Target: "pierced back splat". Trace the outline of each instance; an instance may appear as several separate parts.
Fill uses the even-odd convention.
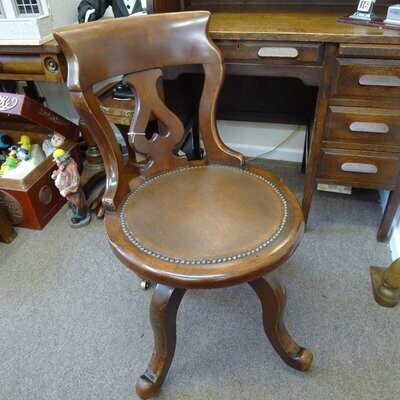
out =
[[[162,75],[161,69],[153,69],[151,70],[143,71],[125,76],[125,81],[133,89],[135,96],[135,108],[134,117],[131,123],[130,130],[130,144],[135,151],[146,156],[147,156],[147,164],[138,165],[142,174],[147,177],[167,169],[187,165],[187,157],[177,155],[179,145],[182,141],[184,133],[184,129],[183,125],[176,115],[169,110],[161,98],[157,89],[157,84]],[[145,134],[148,123],[152,114],[167,128],[164,134],[154,133],[152,137],[148,139]]]

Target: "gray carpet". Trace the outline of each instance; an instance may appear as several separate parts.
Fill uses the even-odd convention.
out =
[[[209,291],[190,291],[185,295],[178,316],[178,338],[176,355],[158,399],[297,399],[311,399],[396,400],[400,398],[400,308],[388,309],[379,306],[373,301],[369,273],[369,265],[389,266],[391,259],[388,246],[375,240],[380,217],[380,207],[377,193],[373,191],[360,191],[350,196],[318,192],[314,198],[307,231],[297,251],[278,273],[289,291],[285,319],[287,328],[296,341],[312,350],[315,358],[312,369],[306,373],[297,372],[285,365],[275,353],[263,333],[260,306],[254,293],[247,285]],[[41,232],[18,228],[18,237],[11,245],[0,244],[0,400],[79,400],[88,399],[120,400],[137,399],[133,386],[137,378],[145,369],[152,350],[152,336],[148,316],[148,306],[152,290],[145,292],[139,289],[140,280],[114,258],[103,234],[103,222],[94,218],[89,226],[78,230],[68,228],[65,206]],[[304,176],[300,174],[298,164],[271,162],[269,167],[282,175],[300,198]]]

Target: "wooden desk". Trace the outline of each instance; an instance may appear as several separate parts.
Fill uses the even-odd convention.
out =
[[[307,218],[316,184],[320,182],[374,189],[385,189],[391,191],[378,233],[378,240],[386,240],[400,201],[400,31],[389,30],[336,22],[339,17],[350,14],[355,8],[319,7],[284,7],[280,6],[262,7],[232,7],[227,10],[223,6],[224,1],[154,1],[148,1],[149,10],[154,12],[177,11],[184,9],[207,8],[212,10],[210,34],[223,53],[226,62],[228,75],[287,77],[300,78],[305,84],[319,88],[311,129],[312,135],[310,153],[306,171],[304,195],[302,204],[304,213]],[[43,46],[16,49],[0,45],[0,79],[24,79],[63,81],[65,68],[62,55],[54,41]],[[378,11],[382,16],[387,10]],[[53,60],[57,66],[54,72]]]
[[[159,12],[201,8],[211,9],[210,35],[224,55],[228,75],[240,75],[300,78],[304,84],[318,87],[318,93],[313,122],[310,153],[306,170],[305,186],[302,204],[304,213],[307,218],[316,184],[320,182],[357,187],[390,190],[390,195],[377,236],[380,241],[386,240],[400,201],[400,31],[390,30],[337,22],[337,18],[354,13],[355,5],[349,8],[326,6],[277,6],[261,7],[262,1],[252,1],[253,6],[244,6],[242,1],[195,1],[171,2],[150,0],[150,11]],[[378,15],[385,15],[386,9],[378,10]],[[301,1],[293,0],[293,4]]]

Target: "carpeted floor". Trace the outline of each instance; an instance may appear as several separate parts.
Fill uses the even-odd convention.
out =
[[[175,358],[158,399],[187,399],[310,400],[396,400],[400,398],[400,307],[389,309],[378,306],[373,299],[369,274],[369,265],[389,266],[391,259],[388,246],[375,240],[381,212],[377,192],[360,191],[350,196],[319,192],[315,195],[306,233],[297,251],[278,273],[289,291],[285,319],[287,328],[296,341],[312,350],[316,360],[307,374],[293,370],[283,363],[269,344],[262,329],[260,304],[252,290],[246,285],[227,289],[190,291],[185,295],[178,316],[178,338]],[[68,228],[65,206],[41,232],[18,228],[18,237],[11,245],[0,244],[0,400],[125,400],[137,398],[134,389],[136,379],[144,370],[152,352],[152,336],[148,316],[148,307],[152,290],[145,292],[139,289],[140,280],[116,260],[108,246],[103,230],[103,222],[94,218],[89,226],[78,230]],[[301,198],[304,175],[299,174],[299,164],[269,162],[268,166],[282,176]]]

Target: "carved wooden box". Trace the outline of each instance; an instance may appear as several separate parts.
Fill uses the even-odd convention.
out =
[[[13,225],[35,229],[42,229],[61,207],[65,203],[65,199],[61,197],[50,176],[55,167],[52,155],[48,155],[32,170],[20,179],[0,176],[0,204]],[[29,135],[32,144],[41,146],[44,140],[49,138],[49,134],[57,132],[63,135],[67,138],[62,146],[65,151],[69,151],[74,159],[81,165],[77,141],[79,133],[79,127],[75,124],[33,100],[23,95],[4,93],[0,93],[0,133],[6,134],[14,143],[18,143],[22,135]]]

